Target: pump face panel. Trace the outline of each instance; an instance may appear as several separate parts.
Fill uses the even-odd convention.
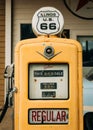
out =
[[[82,68],[81,70],[82,64],[82,59],[81,57],[82,53],[81,46],[75,41],[69,39],[51,38],[35,38],[37,39],[32,39],[21,41],[19,42],[15,52],[15,87],[16,85],[18,91],[15,95],[15,108],[14,112],[15,116],[14,127],[15,125],[14,130],[26,130],[24,129],[31,130],[52,130],[56,129],[61,130],[59,129],[72,130],[83,130],[82,127],[83,121],[82,116],[83,118],[82,111]],[[48,55],[47,56],[45,52],[46,48],[48,48],[47,53],[48,51]],[[53,51],[50,56],[51,49],[49,50],[51,47]]]
[[[69,89],[68,84],[68,64],[29,64],[29,99],[38,99],[36,100],[42,99],[40,100],[45,99],[53,99],[51,100],[60,99],[68,99],[69,92],[68,87]]]

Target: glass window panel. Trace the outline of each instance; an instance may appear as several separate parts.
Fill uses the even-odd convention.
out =
[[[77,36],[77,39],[81,44],[83,48],[83,66],[89,67],[87,66],[93,66],[93,36]]]

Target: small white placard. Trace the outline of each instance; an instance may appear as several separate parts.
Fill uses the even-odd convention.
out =
[[[41,125],[48,124],[68,124],[69,120],[69,110],[67,109],[29,109],[29,113],[28,111],[29,115],[28,114],[29,124],[43,124]]]

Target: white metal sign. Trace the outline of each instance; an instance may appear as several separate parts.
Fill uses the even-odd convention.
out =
[[[50,34],[52,35],[60,33],[62,31],[64,23],[64,20],[62,15],[59,10],[55,9],[57,8],[49,7],[44,7],[40,9],[34,14],[32,21],[32,25],[33,31],[34,31],[36,35],[50,35]]]
[[[29,99],[68,99],[69,94],[68,81],[69,83],[68,78],[68,64],[49,64],[51,65],[47,64],[46,65],[44,64],[30,64],[29,67]]]
[[[69,113],[69,110],[67,109],[29,109],[28,114],[29,124],[68,124],[69,120],[69,115],[68,117]]]

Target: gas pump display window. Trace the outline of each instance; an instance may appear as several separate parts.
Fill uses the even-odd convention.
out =
[[[69,82],[68,75],[68,64],[29,64],[29,70],[28,68],[29,78],[29,88],[28,95],[29,99],[68,99],[69,97],[69,93],[68,80]]]

